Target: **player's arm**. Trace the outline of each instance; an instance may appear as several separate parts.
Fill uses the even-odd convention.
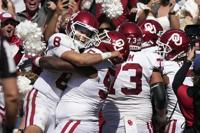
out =
[[[185,60],[182,66],[177,72],[174,78],[172,85],[173,89],[175,93],[176,95],[177,93],[177,89],[178,89],[181,84],[182,86],[182,84],[186,77],[187,73],[189,69],[192,64],[192,61],[195,55],[195,48],[191,49],[188,53],[186,61]]]
[[[95,73],[96,75],[96,69],[91,66],[79,67],[76,66],[71,63],[68,62],[64,60],[57,57],[48,56],[46,57],[37,57],[34,61],[33,63],[37,66],[45,69],[61,71],[77,71],[81,74],[85,76],[90,77],[94,76]]]
[[[153,110],[152,120],[154,131],[156,131],[156,132],[164,130],[166,122],[167,106],[167,96],[165,88],[165,84],[164,84],[162,76],[160,72],[158,71],[153,71],[150,82],[151,94],[151,99]]]
[[[92,65],[107,59],[114,58],[121,58],[121,54],[117,51],[111,52],[109,52],[98,54],[83,53],[81,54],[74,51],[66,51],[68,52],[64,52],[61,56],[61,58],[68,61],[77,66],[87,66]]]
[[[67,36],[63,34],[59,33],[55,33],[57,34],[52,35],[49,40],[48,43],[48,49],[58,57],[71,63],[77,66],[89,66],[95,64],[104,60],[117,57],[122,58],[122,55],[118,51],[102,53],[101,54],[93,53],[78,53],[77,51],[73,50],[72,51],[72,46],[75,45],[73,41]]]
[[[45,56],[43,57],[38,57],[33,60],[33,63],[37,66],[41,68],[52,70],[63,71],[70,71],[75,70],[75,65],[57,57],[49,56]]]
[[[193,62],[188,60],[184,62],[182,67],[179,69],[174,78],[172,85],[173,89],[175,93],[176,95],[177,93],[177,89],[178,91],[179,86],[181,86],[183,82],[186,77],[188,71],[192,63]]]

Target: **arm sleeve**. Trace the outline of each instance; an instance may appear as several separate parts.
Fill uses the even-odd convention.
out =
[[[0,38],[1,39],[0,50],[0,78],[6,78],[16,76],[16,69],[14,61],[12,57],[11,56],[11,55],[8,50],[10,49],[8,49],[8,45],[9,45],[7,41],[4,40],[6,39]]]
[[[175,93],[176,94],[177,94],[177,90],[180,85],[182,85],[182,84],[186,77],[188,71],[192,63],[191,61],[185,61],[182,66],[178,71],[175,76],[172,84],[173,89]]]

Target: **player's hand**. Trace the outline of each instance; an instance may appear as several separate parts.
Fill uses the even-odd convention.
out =
[[[122,54],[118,51],[114,51],[110,53],[112,54],[111,58],[118,58],[122,59],[123,58]]]

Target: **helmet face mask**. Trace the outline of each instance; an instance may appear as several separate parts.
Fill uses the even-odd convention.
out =
[[[99,34],[98,33],[97,40],[98,44],[100,44],[102,42],[107,44],[111,44],[111,39],[108,34],[109,31],[105,30],[103,31],[105,32],[103,32]],[[96,46],[98,46],[97,44]]]
[[[81,45],[80,47],[83,48],[88,48],[96,44],[92,44],[95,43],[95,39],[97,35],[98,31],[95,28],[91,27],[88,26],[79,22],[75,22],[73,25],[72,23],[70,36],[77,41],[79,41]]]
[[[182,60],[182,56],[183,57],[185,56],[187,51],[188,51],[189,45],[189,39],[183,30],[172,29],[167,31],[157,40],[158,50],[158,52],[164,59],[169,60]]]
[[[169,45],[161,42],[159,38],[156,43],[157,43],[158,47],[158,54],[162,55],[161,56],[161,57],[166,58],[168,53],[170,53],[172,50],[170,46],[169,48]],[[169,42],[168,41],[168,43],[169,43]]]

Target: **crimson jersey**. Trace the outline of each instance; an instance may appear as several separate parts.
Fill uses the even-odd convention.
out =
[[[193,126],[194,120],[195,122],[194,110],[193,101],[193,97],[188,95],[189,88],[191,92],[192,90],[192,88],[187,86],[188,85],[182,85],[178,88],[177,92],[177,96],[179,100],[180,106],[181,111],[186,119],[187,125],[189,126]]]
[[[184,129],[188,129],[188,127],[191,127],[195,129],[195,128],[199,129],[199,96],[200,94],[199,87],[194,85],[194,86],[183,85],[185,84],[183,82],[185,78],[190,66],[191,66],[191,62],[186,61],[178,71],[176,74],[172,86],[173,84],[173,89],[174,91],[177,96],[180,107],[183,114],[186,120],[186,128]]]

